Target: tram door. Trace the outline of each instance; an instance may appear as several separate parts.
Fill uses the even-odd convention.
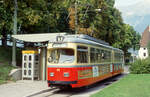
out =
[[[22,51],[22,55],[23,53],[22,58],[22,79],[29,79],[33,80],[36,79],[34,78],[39,79],[39,56],[38,51],[32,51],[34,50],[30,51]]]

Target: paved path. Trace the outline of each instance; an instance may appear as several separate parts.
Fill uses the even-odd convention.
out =
[[[62,90],[55,88],[50,88],[47,86],[47,82],[45,81],[18,81],[15,83],[11,83],[0,85],[0,97],[89,97],[90,95],[95,93],[101,90],[107,86],[118,80],[127,74],[122,74],[124,75],[120,75],[103,81],[95,84],[90,87],[91,88],[85,89],[68,89]]]
[[[22,81],[18,81],[15,83],[11,83],[0,85],[0,97],[25,97],[28,95],[26,94],[31,94],[42,90],[49,89],[47,86],[47,83],[46,82],[38,81],[33,81],[35,82],[31,81],[24,81],[20,80]]]

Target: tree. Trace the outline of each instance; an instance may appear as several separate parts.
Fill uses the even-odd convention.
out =
[[[18,30],[17,34],[22,34],[27,33],[25,34],[34,33],[47,33],[68,31],[69,27],[68,21],[66,19],[68,15],[68,13],[67,9],[62,6],[61,6],[64,1],[60,0],[55,1],[49,0],[20,0],[22,1],[18,1],[18,21]],[[5,46],[7,45],[7,35],[10,34],[11,36],[13,28],[14,4],[13,0],[2,0],[3,2],[4,3],[0,3],[0,29],[1,33],[0,34],[2,38],[2,45]]]
[[[137,32],[136,34],[136,31],[134,31],[133,27],[129,26],[131,25],[125,24],[124,25],[122,28],[121,34],[122,32],[122,34],[119,40],[116,41],[113,45],[114,47],[122,49],[124,52],[125,56],[128,56],[128,50],[129,48],[133,48],[138,49],[138,45],[140,40],[140,36]]]
[[[57,7],[60,6],[62,1],[60,0],[55,1],[45,0],[26,0],[26,1],[18,3],[19,9],[18,16],[19,20],[18,22],[23,26],[21,27],[22,33],[40,33],[57,32],[62,31],[62,30],[67,28],[67,22],[68,21],[64,20],[67,16],[67,12],[66,14],[65,9],[62,13],[63,8]],[[61,24],[61,28],[60,26]]]
[[[0,32],[2,33],[0,33],[2,41],[2,45],[5,46],[7,46],[7,35],[13,33],[11,32],[12,28],[12,22],[13,24],[12,18],[12,14],[13,16],[11,9],[12,9],[7,2],[7,0],[6,1],[2,1],[2,3],[0,5]]]
[[[128,50],[128,49],[133,47],[133,48],[137,49],[137,43],[138,45],[140,39],[140,35],[134,31],[133,27],[124,23],[121,14],[118,9],[117,10],[114,6],[115,1],[113,0],[78,0],[78,9],[77,7],[78,13],[77,12],[78,18],[78,27],[79,31],[78,33],[82,34],[86,34],[105,41],[109,43],[111,45],[118,48],[122,49],[126,54]],[[74,33],[75,29],[75,15],[75,5],[74,7],[75,0],[20,0],[22,1],[18,1],[18,23],[20,31],[19,30],[18,34],[29,33],[46,33],[61,32]],[[1,39],[4,46],[6,43],[7,36],[8,34],[12,34],[13,16],[14,5],[13,0],[3,0],[4,2],[0,7],[0,13],[1,11],[0,20],[1,36],[5,38]],[[101,12],[99,12],[93,11],[96,9],[101,9]]]

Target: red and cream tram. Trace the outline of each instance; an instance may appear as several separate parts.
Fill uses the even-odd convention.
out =
[[[54,39],[50,41],[49,42],[47,50],[47,74],[48,86],[70,86],[73,88],[81,87],[90,85],[97,82],[116,75],[122,73],[123,71],[124,58],[124,54],[122,50],[109,46],[109,44],[86,35],[67,35],[63,36],[58,36]]]

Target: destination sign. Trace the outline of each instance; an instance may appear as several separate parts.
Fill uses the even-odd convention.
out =
[[[55,43],[51,46],[55,48],[60,47],[67,47],[67,43]]]

